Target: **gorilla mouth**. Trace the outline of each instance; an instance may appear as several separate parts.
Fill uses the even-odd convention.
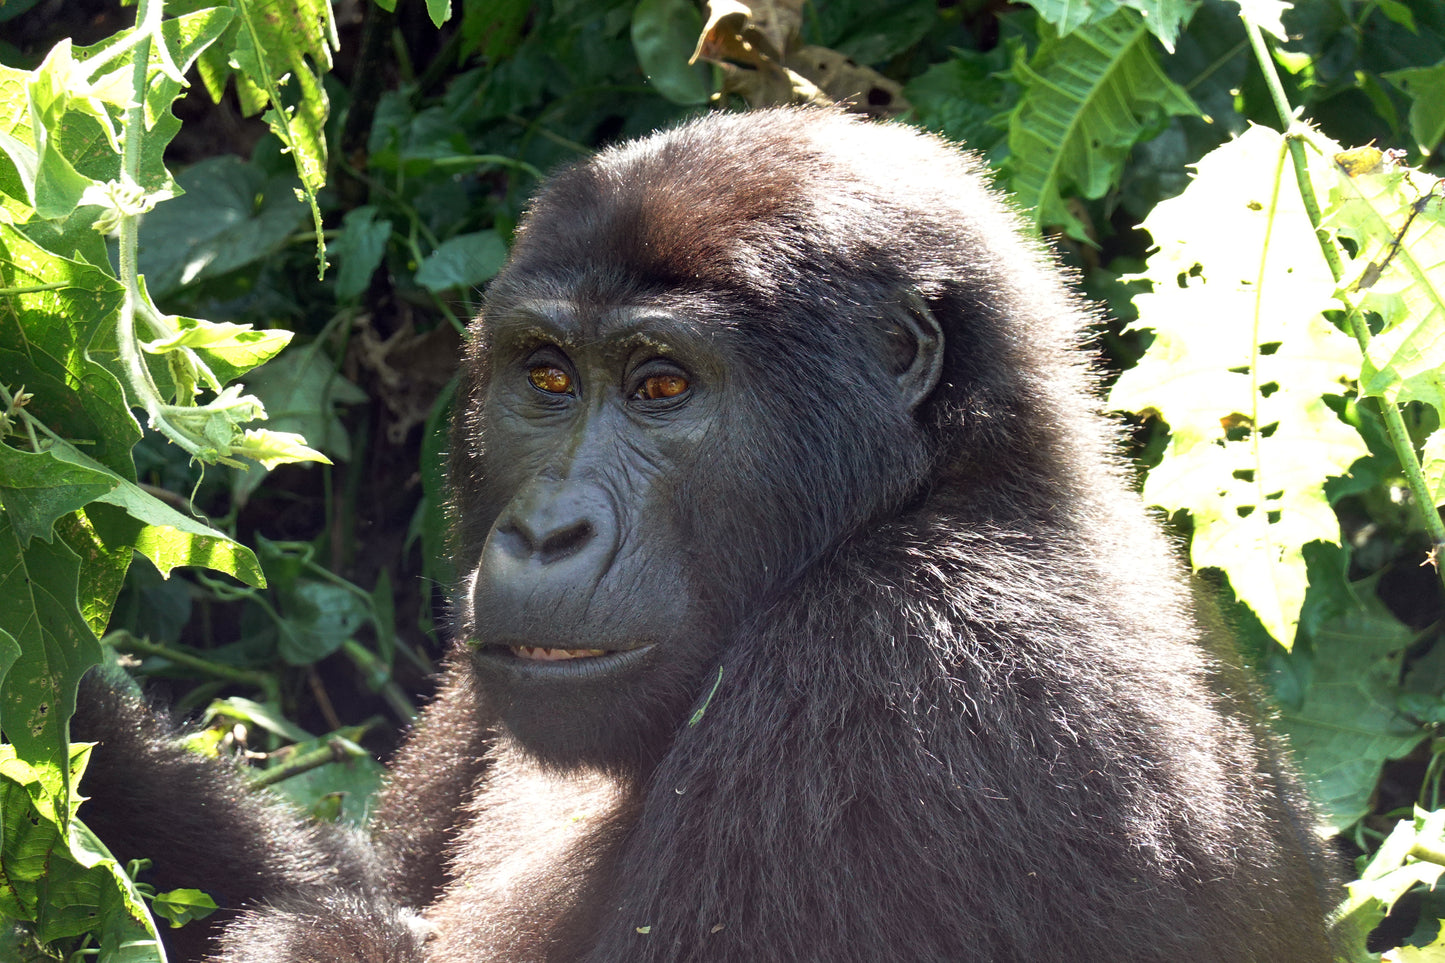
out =
[[[574,659],[596,658],[608,654],[608,650],[595,648],[587,649],[575,649],[553,648],[514,645],[509,647],[510,651],[519,658],[536,661],[558,661]]]
[[[478,643],[475,649],[479,667],[505,685],[516,683],[570,683],[593,679],[612,678],[632,671],[647,658],[655,645],[648,643],[628,648],[554,647],[502,642],[489,644]]]

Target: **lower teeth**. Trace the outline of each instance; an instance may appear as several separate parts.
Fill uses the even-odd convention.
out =
[[[520,658],[531,660],[548,661],[556,661],[572,659],[598,657],[606,654],[606,650],[600,649],[567,649],[521,646],[510,646],[512,653]]]

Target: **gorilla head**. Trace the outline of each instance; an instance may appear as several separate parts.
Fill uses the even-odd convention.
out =
[[[1015,427],[1024,409],[1040,407],[1062,387],[1030,385],[1028,376],[1075,318],[1053,287],[1036,282],[1038,268],[967,159],[908,128],[865,126],[842,114],[782,112],[712,120],[615,149],[556,177],[535,201],[505,271],[493,282],[474,330],[455,432],[452,477],[460,566],[471,570],[459,613],[485,687],[512,733],[544,760],[627,766],[656,757],[704,685],[721,646],[816,559],[851,533],[894,514],[941,472],[967,474],[984,464],[991,478],[971,499],[980,511],[1001,496],[1009,512],[1029,511],[1070,483],[1053,465],[1031,472],[1052,440]],[[1017,315],[1006,339],[999,318]]]

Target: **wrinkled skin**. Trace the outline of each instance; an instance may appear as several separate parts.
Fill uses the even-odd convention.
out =
[[[1333,872],[1308,830],[1310,811],[1231,654],[1199,621],[1174,557],[1125,481],[1078,339],[1090,316],[988,188],[974,162],[934,139],[821,110],[719,115],[618,148],[554,177],[538,196],[472,330],[455,411],[451,467],[458,638],[437,699],[391,767],[366,852],[271,821],[263,843],[217,828],[208,843],[258,863],[229,870],[244,915],[221,930],[212,958],[220,963],[931,961],[1322,963],[1334,957],[1326,919]],[[260,859],[278,850],[295,854],[309,876]],[[157,837],[139,832],[121,848],[150,855]]]

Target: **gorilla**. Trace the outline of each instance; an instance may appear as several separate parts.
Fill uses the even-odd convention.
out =
[[[1173,552],[1132,491],[1081,340],[1092,315],[990,187],[978,161],[923,133],[815,108],[712,115],[610,150],[553,177],[535,199],[471,330],[453,427],[449,474],[456,560],[455,643],[438,695],[396,757],[365,838],[300,822],[224,768],[181,752],[140,705],[92,685],[76,729],[99,742],[82,813],[122,857],[151,856],[156,886],[201,886],[231,910],[181,931],[214,940],[183,958],[229,963],[744,963],[798,961],[1324,963],[1337,955],[1327,922],[1334,876],[1282,747],[1266,732],[1245,672],[1199,618]]]

